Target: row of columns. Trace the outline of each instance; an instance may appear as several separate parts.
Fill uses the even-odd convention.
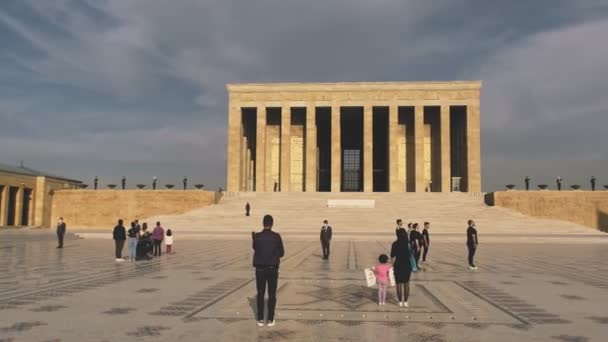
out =
[[[480,175],[479,105],[478,101],[467,103],[467,176],[468,192],[481,192]],[[231,171],[237,168],[242,172],[241,176],[248,180],[254,176],[250,174],[252,167],[246,162],[251,158],[244,158],[248,152],[246,138],[241,141],[232,139],[242,137],[242,125],[240,125],[240,107],[232,106],[229,115],[229,175],[228,184],[229,190],[234,189]],[[316,177],[316,106],[309,103],[306,107],[305,152],[305,191],[312,192],[317,190]],[[267,121],[266,106],[257,106],[256,133],[255,191],[271,190],[272,184],[264,184],[269,179],[266,175],[266,125]],[[440,142],[441,192],[449,192],[451,187],[450,152],[450,105],[440,104]],[[373,192],[373,105],[364,105],[363,113],[363,192]],[[389,192],[404,192],[406,185],[398,178],[398,134],[398,105],[389,105],[389,163]],[[291,107],[281,107],[280,160],[280,191],[285,192],[290,191],[290,175]],[[334,104],[331,108],[331,192],[339,192],[341,187],[341,142],[340,105]],[[416,105],[414,111],[414,120],[415,192],[425,192],[424,155],[424,105]],[[232,153],[239,153],[241,158],[236,158]],[[244,171],[237,166],[245,167],[248,171]]]
[[[3,186],[2,191],[0,195],[0,226],[7,226],[8,222],[9,208],[9,198],[10,186]],[[23,199],[25,187],[16,187],[18,188],[15,199],[14,222],[14,226],[22,226]],[[30,213],[28,213],[31,221],[31,207],[30,209]]]

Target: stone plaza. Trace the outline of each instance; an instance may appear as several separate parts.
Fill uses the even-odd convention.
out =
[[[606,309],[606,294],[608,290],[608,240],[605,235],[505,235],[480,232],[480,244],[477,260],[479,270],[471,271],[466,268],[466,250],[463,236],[440,233],[433,235],[428,264],[411,278],[410,308],[399,308],[395,302],[394,288],[390,288],[386,306],[377,306],[377,289],[365,287],[363,269],[375,264],[379,254],[388,252],[395,234],[389,228],[372,236],[361,233],[343,237],[337,229],[329,260],[322,260],[319,242],[314,238],[284,236],[286,254],[282,262],[279,283],[276,327],[257,328],[254,320],[255,290],[250,234],[217,237],[176,235],[175,253],[146,261],[115,263],[113,256],[113,244],[109,237],[102,239],[80,238],[70,234],[63,250],[57,250],[53,235],[47,231],[31,229],[4,232],[0,237],[0,341],[355,341],[602,341],[608,332],[608,313]]]

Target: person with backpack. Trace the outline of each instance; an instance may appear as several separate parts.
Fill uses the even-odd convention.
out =
[[[136,260],[137,252],[137,245],[139,240],[140,234],[140,229],[138,226],[137,220],[131,223],[131,227],[128,231],[127,233],[128,237],[129,259],[132,263]]]

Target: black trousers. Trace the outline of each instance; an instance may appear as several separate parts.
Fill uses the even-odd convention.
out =
[[[322,247],[323,256],[324,258],[328,258],[330,253],[330,242],[328,241],[321,241]]]
[[[426,259],[430,246],[431,245],[427,245],[422,247],[423,249],[423,253],[422,258],[423,262],[427,260]]]
[[[161,256],[161,248],[162,240],[153,240],[154,249],[153,252],[154,256]]]
[[[122,250],[124,246],[125,240],[115,240],[115,257],[118,259],[122,258]]]
[[[63,247],[64,237],[64,233],[59,233],[58,231],[57,235],[58,241],[58,247]]]
[[[278,280],[278,267],[266,267],[264,268],[256,268],[256,277],[257,299],[257,317],[258,321],[264,321],[264,303],[266,288],[268,285],[268,315],[267,320],[273,322],[276,304],[276,295]]]
[[[474,266],[474,257],[476,250],[476,246],[472,245],[467,245],[468,249],[468,261],[470,266]]]

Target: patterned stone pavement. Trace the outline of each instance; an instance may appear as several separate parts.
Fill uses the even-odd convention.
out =
[[[376,289],[364,287],[363,269],[374,264],[379,254],[389,252],[389,240],[356,240],[346,239],[333,241],[331,259],[322,261],[318,242],[313,240],[285,240],[286,255],[281,268],[279,284],[276,327],[257,328],[254,321],[255,287],[251,266],[251,247],[248,238],[183,241],[176,237],[175,254],[147,261],[116,264],[111,240],[69,238],[63,250],[57,250],[50,234],[0,234],[0,341],[205,341],[275,341],[279,340],[302,341],[402,341],[602,341],[608,334],[608,264],[608,245],[604,243],[527,243],[520,241],[481,244],[478,253],[478,271],[469,271],[466,267],[466,249],[463,243],[439,241],[433,244],[429,255],[430,263],[412,277],[410,307],[406,309],[396,307],[394,289],[389,289],[388,305],[381,307],[377,305]]]

